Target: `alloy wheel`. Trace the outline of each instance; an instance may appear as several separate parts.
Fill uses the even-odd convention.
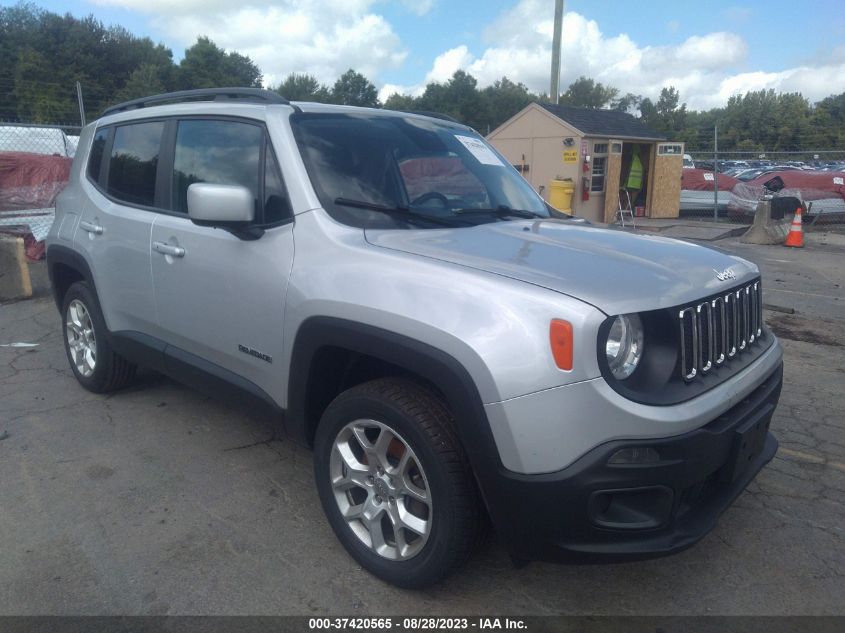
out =
[[[92,319],[86,306],[79,299],[74,299],[68,306],[66,317],[66,336],[71,358],[73,363],[80,375],[87,378],[94,373],[96,366],[96,341]]]
[[[418,554],[424,546],[431,532],[433,515],[431,493],[425,473],[414,451],[405,439],[384,423],[369,419],[358,419],[344,426],[334,440],[330,461],[330,476],[334,497],[342,516],[358,539],[378,555],[391,560],[407,560]]]

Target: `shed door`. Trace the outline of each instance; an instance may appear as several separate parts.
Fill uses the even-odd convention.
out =
[[[616,213],[618,208],[619,191],[621,176],[622,148],[622,142],[617,140],[611,140],[610,143],[607,165],[605,192],[604,221],[607,223],[615,222]]]
[[[650,217],[659,218],[678,218],[679,212],[684,146],[680,143],[659,143],[657,147],[653,174],[649,176],[651,198]]]

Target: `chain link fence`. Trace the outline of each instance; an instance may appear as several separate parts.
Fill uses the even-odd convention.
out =
[[[73,125],[38,124],[0,121],[0,152],[19,152],[72,158],[75,154],[81,128]]]
[[[834,230],[845,231],[845,150],[824,150],[755,152],[728,151],[714,155],[712,150],[690,153],[696,169],[685,169],[682,178],[680,217],[690,219],[751,224],[760,198],[772,195],[772,217],[788,221],[800,206],[804,212],[803,223],[805,230]]]

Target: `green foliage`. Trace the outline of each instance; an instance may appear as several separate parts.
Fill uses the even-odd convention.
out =
[[[602,84],[584,76],[581,76],[571,84],[565,93],[560,96],[560,103],[566,105],[596,109],[607,108],[619,93],[618,89],[608,86]]]
[[[379,105],[376,87],[364,76],[350,68],[337,79],[332,89],[332,101],[337,104],[367,107],[378,107]]]
[[[138,37],[118,26],[107,27],[92,16],[80,19],[69,14],[61,15],[46,11],[30,3],[20,3],[10,7],[0,7],[0,80],[0,119],[50,123],[75,122],[79,118],[75,83],[80,81],[89,119],[96,117],[107,106],[123,100],[179,89],[218,86],[261,86],[261,72],[250,59],[236,52],[226,52],[202,36],[187,52],[179,66],[174,64],[171,50],[145,37]]]
[[[504,77],[482,91],[483,98],[487,105],[488,120],[486,125],[491,131],[499,126],[536,99],[522,83],[515,83]],[[488,130],[482,127],[482,131],[487,132]]]
[[[489,121],[488,106],[478,88],[476,79],[464,71],[458,69],[445,84],[435,83],[428,84],[423,94],[417,101],[419,110],[443,113],[482,132],[486,132]]]
[[[235,52],[227,52],[219,47],[206,37],[201,36],[194,45],[185,51],[185,55],[179,66],[178,78],[182,89],[210,88],[215,87],[253,87],[260,88],[262,84],[262,74],[256,65],[247,57]]]
[[[286,77],[284,81],[278,86],[274,90],[286,98],[291,101],[309,101],[325,103],[332,103],[332,97],[331,92],[328,87],[321,85],[315,77],[307,74],[302,74],[292,73]]]
[[[386,109],[400,111],[413,111],[417,109],[416,100],[415,98],[409,95],[402,95],[398,93],[393,93],[388,97],[383,106]]]
[[[151,63],[143,63],[131,73],[127,81],[121,89],[116,93],[116,101],[126,101],[138,98],[162,93],[166,91],[166,82],[162,79],[166,69]]]

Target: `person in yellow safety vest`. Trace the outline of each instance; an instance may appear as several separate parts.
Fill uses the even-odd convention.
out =
[[[639,191],[642,187],[643,173],[643,167],[638,150],[633,155],[629,173],[626,183],[626,188],[630,190],[635,190]]]
[[[632,212],[639,192],[642,188],[644,171],[642,162],[640,158],[640,148],[638,144],[633,146],[631,165],[629,169],[628,176],[625,183],[625,188],[629,194],[629,200],[624,200],[623,207],[628,205],[630,200],[630,208]]]

